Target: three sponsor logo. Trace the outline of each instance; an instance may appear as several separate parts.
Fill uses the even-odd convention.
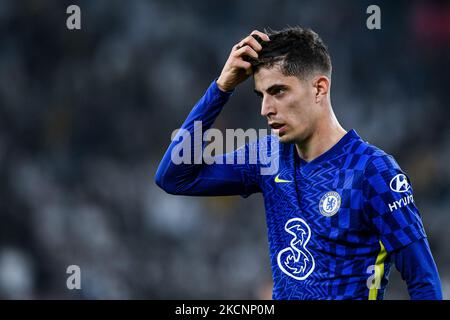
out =
[[[285,223],[285,230],[292,238],[289,246],[285,248],[278,253],[277,260],[278,265],[282,272],[291,277],[297,280],[305,280],[313,271],[315,267],[315,263],[314,258],[306,247],[311,237],[311,230],[307,223],[302,218],[292,218]]]

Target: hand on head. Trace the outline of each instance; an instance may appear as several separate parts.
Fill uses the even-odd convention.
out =
[[[254,30],[250,35],[240,41],[238,44],[234,45],[227,60],[217,81],[218,88],[224,91],[231,91],[240,83],[246,80],[252,73],[252,64],[248,61],[251,59],[258,59],[258,52],[262,50],[261,41],[270,41],[268,35],[257,30]]]

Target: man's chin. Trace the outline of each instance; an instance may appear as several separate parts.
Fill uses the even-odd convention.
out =
[[[279,130],[276,130],[272,129],[272,134],[278,137],[279,142],[284,143],[289,143],[293,142],[292,136],[287,133],[289,132],[283,132],[280,134]]]
[[[288,135],[284,134],[282,135],[277,135],[277,136],[279,140],[279,142],[284,143],[288,143],[292,142]]]

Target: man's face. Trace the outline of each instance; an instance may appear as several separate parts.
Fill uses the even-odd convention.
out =
[[[261,68],[254,74],[255,92],[262,98],[261,115],[266,118],[274,133],[278,135],[282,143],[301,143],[310,137],[314,130],[315,125],[318,118],[318,106],[315,102],[315,90],[311,81],[301,80],[294,76],[284,76],[277,65],[269,69],[265,68]]]

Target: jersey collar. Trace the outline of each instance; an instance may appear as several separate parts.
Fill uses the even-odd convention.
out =
[[[327,161],[342,153],[344,147],[350,140],[355,139],[360,139],[360,138],[356,131],[352,129],[345,134],[335,145],[315,159],[309,162],[307,162],[299,157],[297,150],[294,145],[295,156],[299,162],[300,160],[300,169],[301,173],[306,175],[316,168],[322,163]]]

